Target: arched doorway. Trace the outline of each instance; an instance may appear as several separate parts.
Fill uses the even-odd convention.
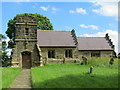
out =
[[[22,68],[26,68],[27,69],[31,68],[31,52],[27,52],[26,50],[26,52],[22,52]]]

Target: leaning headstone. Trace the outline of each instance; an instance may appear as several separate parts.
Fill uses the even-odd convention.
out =
[[[82,56],[84,66],[85,65],[87,64],[87,57]]]
[[[93,73],[93,67],[91,65],[89,73]]]
[[[112,65],[114,61],[114,59],[112,57],[109,62],[110,65]]]

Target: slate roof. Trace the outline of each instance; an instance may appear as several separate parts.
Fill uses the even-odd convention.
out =
[[[59,31],[43,30],[37,30],[37,37],[38,43],[40,47],[76,47],[75,43],[74,42],[73,38],[71,34],[71,31]],[[77,37],[78,45],[78,50],[113,50],[106,39],[104,38],[106,37]]]
[[[78,43],[78,50],[114,50],[110,47],[112,46],[109,46],[109,44],[107,40],[106,41],[105,37],[77,37]]]
[[[71,34],[71,31],[58,31],[44,30],[37,30],[37,37],[38,43],[40,47],[76,47],[75,43],[74,42],[73,38]]]

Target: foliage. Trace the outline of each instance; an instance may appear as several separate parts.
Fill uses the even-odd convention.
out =
[[[2,44],[1,41],[2,43],[2,39],[3,35],[1,34],[0,34],[0,55],[1,57],[2,49]]]
[[[10,64],[9,61],[10,63],[9,58],[7,54],[7,50],[6,52],[7,48],[7,44],[5,40],[7,38],[3,35],[1,35],[1,39],[2,41],[0,45],[1,45],[1,46],[0,50],[1,48],[0,53],[0,62],[2,63],[2,67],[5,67],[9,65]],[[1,65],[0,64],[0,66],[1,66]]]
[[[18,68],[11,68],[9,67],[5,68],[6,67],[2,68],[2,88],[8,88],[12,82],[13,82],[16,77],[20,72],[22,69]]]
[[[37,24],[37,28],[43,30],[53,30],[53,28],[52,24],[49,19],[45,16],[35,13],[36,14],[29,13],[25,13],[23,14],[19,14],[14,17],[14,18],[9,20],[8,23],[8,27],[6,32],[7,36],[11,39],[10,40],[8,43],[8,48],[12,48],[15,46],[12,46],[16,43],[14,43],[15,35],[15,29],[16,17],[19,16],[34,16],[36,18]]]
[[[7,53],[6,49],[7,51],[7,45],[6,41],[3,41],[2,44],[2,58],[1,59],[2,63],[2,67],[7,67],[9,64],[9,58],[7,54]]]
[[[88,74],[90,66],[88,65],[81,65],[78,63],[71,63],[57,64],[53,64],[49,63],[49,64],[43,67],[36,67],[32,68],[31,72],[32,76],[32,87],[35,88],[117,88],[118,86],[118,69],[114,68],[104,67],[95,67],[93,68],[93,72],[92,74]]]

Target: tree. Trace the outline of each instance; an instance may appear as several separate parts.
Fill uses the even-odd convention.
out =
[[[2,34],[0,34],[0,60],[1,60],[2,56]],[[0,67],[2,65],[1,61],[0,62]]]
[[[8,44],[8,48],[13,48],[14,46],[15,33],[15,29],[16,17],[19,16],[34,16],[36,18],[37,24],[37,28],[43,30],[53,30],[53,28],[52,24],[49,19],[45,16],[35,13],[36,14],[28,13],[23,13],[25,14],[21,14],[17,15],[12,19],[8,21],[8,27],[6,33],[10,40],[9,40]]]
[[[6,52],[7,48],[7,44],[5,40],[6,38],[4,35],[0,34],[0,40],[2,40],[2,42],[0,44],[0,61],[1,59],[0,63],[3,65],[0,65],[0,66],[5,67],[7,67],[10,63],[9,58],[7,54],[7,50]]]

